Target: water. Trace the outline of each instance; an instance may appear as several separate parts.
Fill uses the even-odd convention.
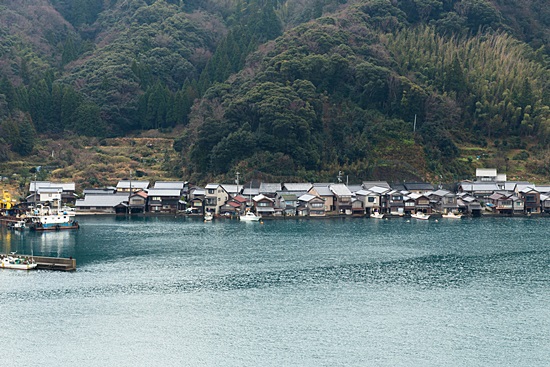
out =
[[[1,230],[0,252],[10,251],[77,258],[78,271],[71,273],[44,271],[25,272],[0,269],[0,309],[4,317],[0,338],[4,350],[16,352],[17,365],[24,366],[159,366],[548,366],[550,362],[550,249],[548,218],[488,218],[432,221],[355,219],[267,221],[263,224],[218,220],[208,223],[188,218],[147,218],[81,217],[81,230],[50,233],[17,233]]]

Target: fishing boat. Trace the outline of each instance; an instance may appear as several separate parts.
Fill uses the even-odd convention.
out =
[[[74,219],[75,215],[75,211],[68,208],[60,208],[54,209],[48,206],[39,205],[27,216],[28,223],[30,230],[37,231],[62,230],[69,229],[78,229],[80,224]]]
[[[21,270],[30,270],[36,268],[37,264],[32,257],[26,257],[16,256],[16,252],[12,252],[8,255],[0,255],[0,267],[3,268]]]
[[[374,212],[369,216],[372,218],[378,219],[382,219],[384,218],[384,214],[382,213],[378,213],[380,212],[376,211]]]
[[[448,213],[442,215],[442,218],[455,219],[460,219],[462,218],[462,214],[456,214],[452,212],[448,212]]]
[[[421,220],[428,220],[430,217],[431,216],[422,212],[418,212],[416,213],[411,214],[411,218],[413,218]]]
[[[258,216],[254,213],[250,211],[248,211],[244,214],[246,215],[242,215],[238,218],[242,221],[259,221],[261,218],[261,216]]]
[[[212,221],[213,219],[213,214],[210,212],[206,212],[204,216],[204,221]]]

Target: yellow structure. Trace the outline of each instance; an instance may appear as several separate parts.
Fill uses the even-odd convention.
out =
[[[10,193],[6,190],[3,190],[3,194],[2,199],[0,202],[0,209],[6,209],[8,210],[12,208],[13,206]]]

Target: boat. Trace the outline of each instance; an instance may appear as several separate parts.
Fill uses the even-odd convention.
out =
[[[242,215],[238,218],[242,221],[259,221],[261,218],[261,216],[257,216],[257,215],[250,211],[248,211],[244,214],[246,215]]]
[[[212,221],[213,218],[213,214],[210,212],[206,212],[204,216],[204,221]]]
[[[48,206],[39,205],[27,215],[27,218],[29,229],[35,231],[61,230],[70,229],[78,229],[80,224],[74,219],[75,215],[75,211],[68,208],[60,208],[54,209]]]
[[[12,252],[8,255],[0,255],[0,267],[3,268],[13,269],[20,270],[30,270],[36,268],[37,264],[32,257],[28,257],[16,256],[16,252]]]
[[[376,211],[374,212],[369,216],[372,218],[378,219],[382,219],[384,218],[384,214],[382,213],[378,213],[380,212]]]
[[[8,228],[15,230],[21,230],[21,231],[27,228],[27,226],[25,220],[17,220],[19,221],[11,222],[8,226]]]
[[[448,212],[448,213],[442,215],[442,218],[457,219],[461,219],[462,217],[462,213],[456,214],[452,212]]]
[[[421,220],[428,220],[430,217],[431,216],[422,212],[418,212],[416,213],[411,214],[411,218],[413,218]]]

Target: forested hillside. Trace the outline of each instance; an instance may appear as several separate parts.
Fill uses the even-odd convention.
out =
[[[175,152],[166,152],[165,177],[183,176],[196,182],[233,177],[234,173],[284,180],[331,180],[342,170],[353,179],[425,179],[448,182],[469,177],[476,166],[491,165],[520,178],[545,179],[550,173],[550,122],[549,65],[550,11],[543,0],[516,1],[498,0],[349,0],[227,0],[223,1],[135,0],[4,0],[0,6],[0,160],[8,170],[10,162],[28,162],[28,166],[51,163],[43,154],[51,148],[43,142],[66,138],[76,142],[83,136],[105,146],[105,138],[137,136],[152,128],[173,139]],[[66,168],[56,173],[81,177],[82,184],[102,184],[101,176],[87,168],[87,174]],[[135,156],[117,170],[138,169],[147,176],[147,162]],[[67,168],[75,163],[58,159],[55,165]]]

